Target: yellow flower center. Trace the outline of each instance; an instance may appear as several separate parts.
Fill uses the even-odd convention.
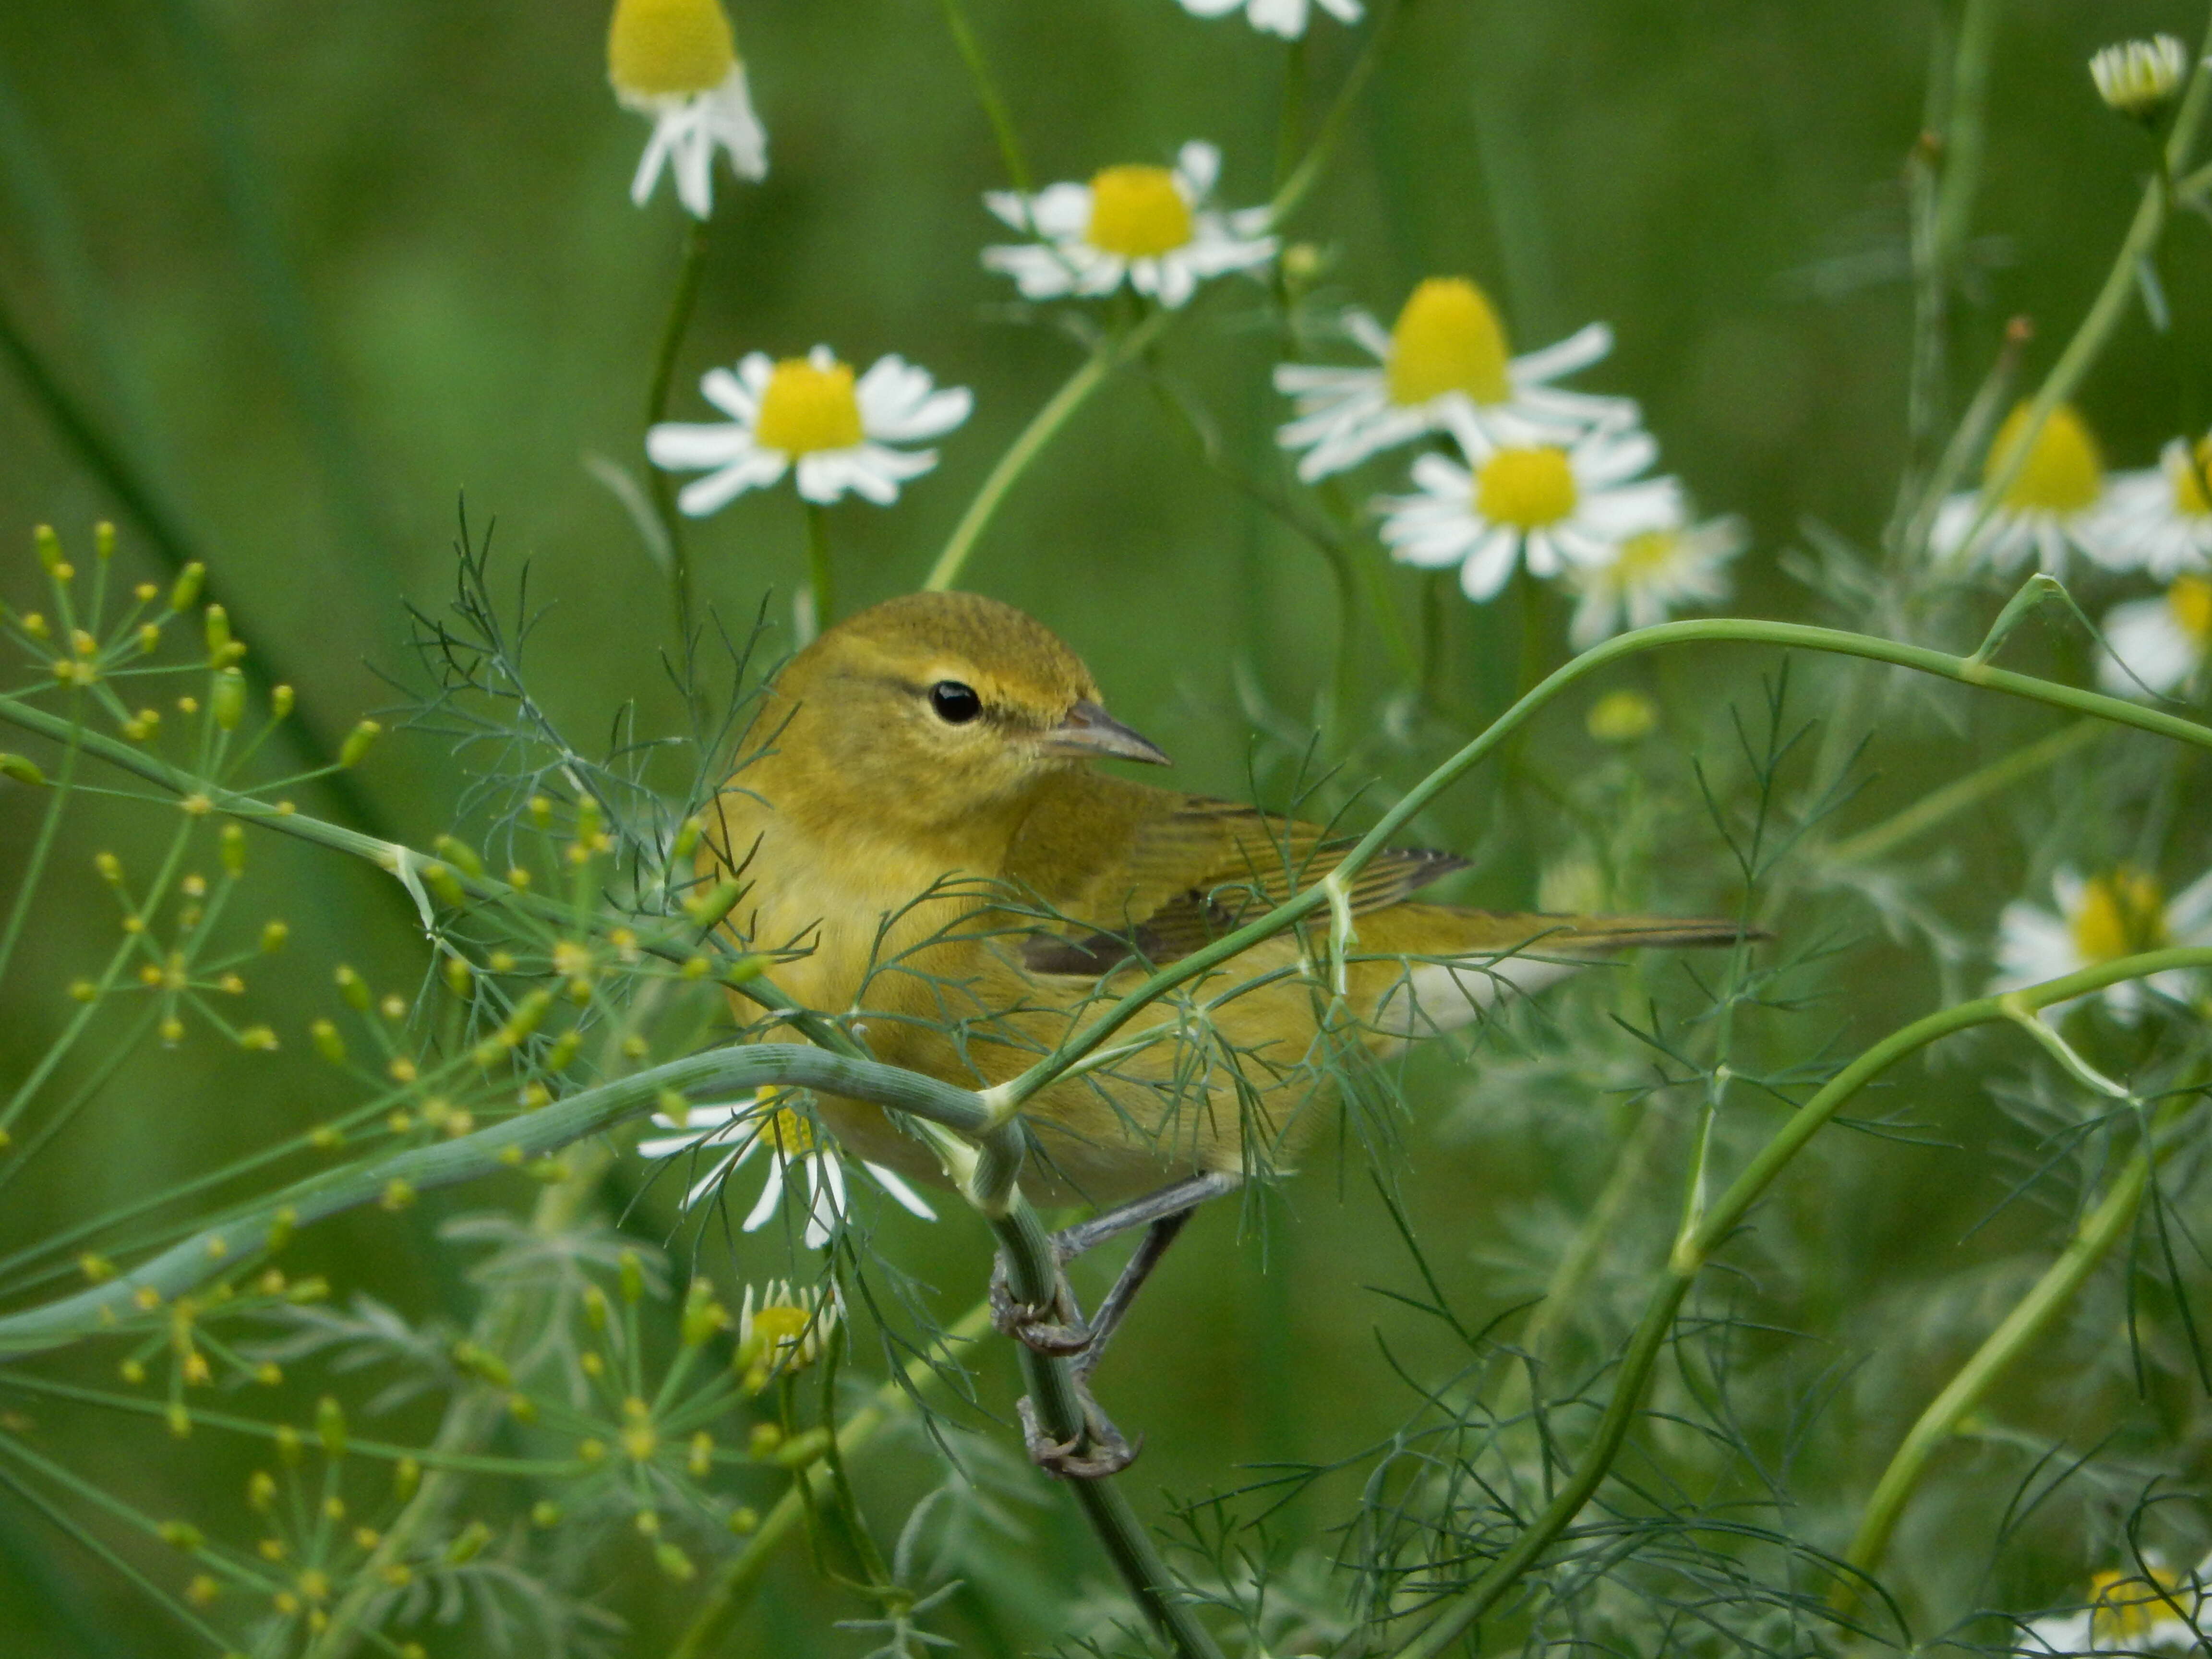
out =
[[[2002,506],[2017,511],[2043,511],[2065,515],[2080,512],[2096,501],[2103,489],[2103,463],[2095,440],[2078,413],[2068,404],[2054,407],[2028,451],[2023,466],[2002,495]],[[1984,486],[1992,485],[2011,465],[2027,423],[2030,405],[2023,400],[2006,418],[1990,447],[1984,470]]]
[[[2124,1644],[2148,1637],[2158,1620],[2174,1613],[2173,1593],[2180,1587],[2180,1577],[2170,1570],[2153,1567],[2148,1578],[2107,1569],[2091,1578],[2092,1636],[2098,1644]]]
[[[1103,168],[1092,179],[1091,211],[1085,240],[1101,251],[1129,258],[1154,258],[1189,244],[1194,233],[1191,211],[1169,168],[1147,165],[1121,165]]]
[[[814,1317],[809,1309],[791,1305],[772,1304],[758,1310],[753,1316],[752,1336],[764,1345],[766,1352],[772,1356],[799,1345],[811,1324]]]
[[[1668,528],[1634,534],[1621,544],[1615,560],[1608,573],[1618,587],[1631,588],[1663,568],[1674,559],[1680,533]]]
[[[2182,574],[2171,585],[2166,596],[2167,603],[2178,623],[2202,649],[2212,647],[2212,579],[2192,574]]]
[[[790,359],[777,362],[762,400],[754,435],[762,447],[796,454],[851,447],[861,442],[864,435],[851,367],[839,362],[822,369],[806,359]]]
[[[709,91],[720,85],[737,63],[732,30],[719,0],[617,0],[611,27],[609,42],[610,79],[619,93],[639,99],[678,96]]]
[[[2085,961],[2094,965],[2136,952],[2162,948],[2167,942],[2164,895],[2155,878],[2139,869],[2124,866],[2087,882],[2076,912],[2069,920],[2074,942]]]
[[[1497,313],[1482,290],[1466,278],[1428,278],[1417,286],[1394,325],[1386,368],[1387,392],[1394,404],[1418,407],[1449,392],[1462,392],[1484,406],[1506,402],[1510,395],[1508,342]]]
[[[806,1157],[817,1149],[817,1138],[808,1120],[789,1107],[779,1107],[771,1111],[762,1122],[759,1135],[773,1150],[787,1158]]]
[[[2212,516],[2212,497],[2208,497],[2208,479],[2212,479],[2212,434],[2198,441],[2188,453],[2188,464],[2176,469],[2173,477],[2175,512],[2185,517]]]
[[[1566,453],[1554,447],[1501,449],[1483,464],[1475,478],[1475,513],[1491,522],[1533,531],[1558,522],[1572,514],[1578,499],[1575,479]]]

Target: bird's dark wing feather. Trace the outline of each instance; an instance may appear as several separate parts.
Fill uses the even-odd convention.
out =
[[[1137,823],[1108,884],[1089,895],[1097,932],[1032,937],[1022,949],[1024,964],[1035,973],[1100,976],[1134,958],[1157,967],[1175,962],[1259,916],[1330,873],[1356,843],[1356,838],[1331,836],[1319,826],[1225,801],[1181,796],[1171,810]],[[1352,883],[1349,896],[1354,915],[1395,905],[1420,888],[1467,865],[1455,854],[1427,849],[1389,849],[1370,859]]]

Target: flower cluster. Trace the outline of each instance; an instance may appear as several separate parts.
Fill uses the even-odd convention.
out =
[[[1419,283],[1388,331],[1365,309],[1348,308],[1336,320],[1338,332],[1372,362],[1352,367],[1286,363],[1276,371],[1276,386],[1292,400],[1294,417],[1278,434],[1304,480],[1319,482],[1405,444],[1441,439],[1445,447],[1420,454],[1410,471],[1413,494],[1382,499],[1382,538],[1399,562],[1425,568],[1458,568],[1462,592],[1477,603],[1496,597],[1518,568],[1534,577],[1565,580],[1578,599],[1570,634],[1577,647],[1727,595],[1726,566],[1746,544],[1739,520],[1694,523],[1686,493],[1674,477],[1647,476],[1659,454],[1633,400],[1571,391],[1556,382],[1604,357],[1613,346],[1610,329],[1595,323],[1554,345],[1516,357],[1490,297],[1464,277],[1433,277]]]

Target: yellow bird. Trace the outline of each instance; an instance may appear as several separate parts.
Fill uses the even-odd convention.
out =
[[[923,593],[884,602],[830,629],[786,665],[771,686],[757,727],[767,746],[720,793],[702,852],[702,869],[744,885],[731,921],[752,951],[794,952],[771,976],[803,1006],[842,1018],[878,1059],[972,1088],[1010,1079],[1139,981],[1326,876],[1352,845],[1314,825],[1099,773],[1099,759],[1167,764],[1157,746],[1107,715],[1093,676],[1060,638],[1014,607],[969,593]],[[1033,1146],[1021,1184],[1035,1202],[1121,1206],[1064,1237],[1063,1256],[1133,1224],[1157,1223],[1138,1279],[1192,1205],[1249,1176],[1287,1170],[1322,1121],[1348,1063],[1473,1021],[1503,994],[1536,989],[1589,957],[1627,947],[1733,942],[1737,923],[1496,913],[1413,901],[1412,893],[1465,862],[1444,852],[1395,849],[1374,858],[1349,885],[1358,939],[1334,1000],[1321,925],[1255,945],[1163,999],[1115,1035],[1103,1066],[1041,1091],[1024,1109]],[[849,1151],[924,1180],[941,1180],[934,1158],[872,1104],[822,1096],[821,1117]],[[1038,1346],[1079,1346],[1080,1320],[1036,1316],[1018,1332]],[[1100,1326],[1127,1306],[1118,1291]]]

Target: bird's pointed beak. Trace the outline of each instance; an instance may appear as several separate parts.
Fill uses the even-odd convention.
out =
[[[1073,757],[1109,757],[1159,765],[1172,765],[1170,757],[1146,738],[1111,718],[1097,703],[1086,700],[1077,702],[1060,723],[1043,734],[1045,753]]]

